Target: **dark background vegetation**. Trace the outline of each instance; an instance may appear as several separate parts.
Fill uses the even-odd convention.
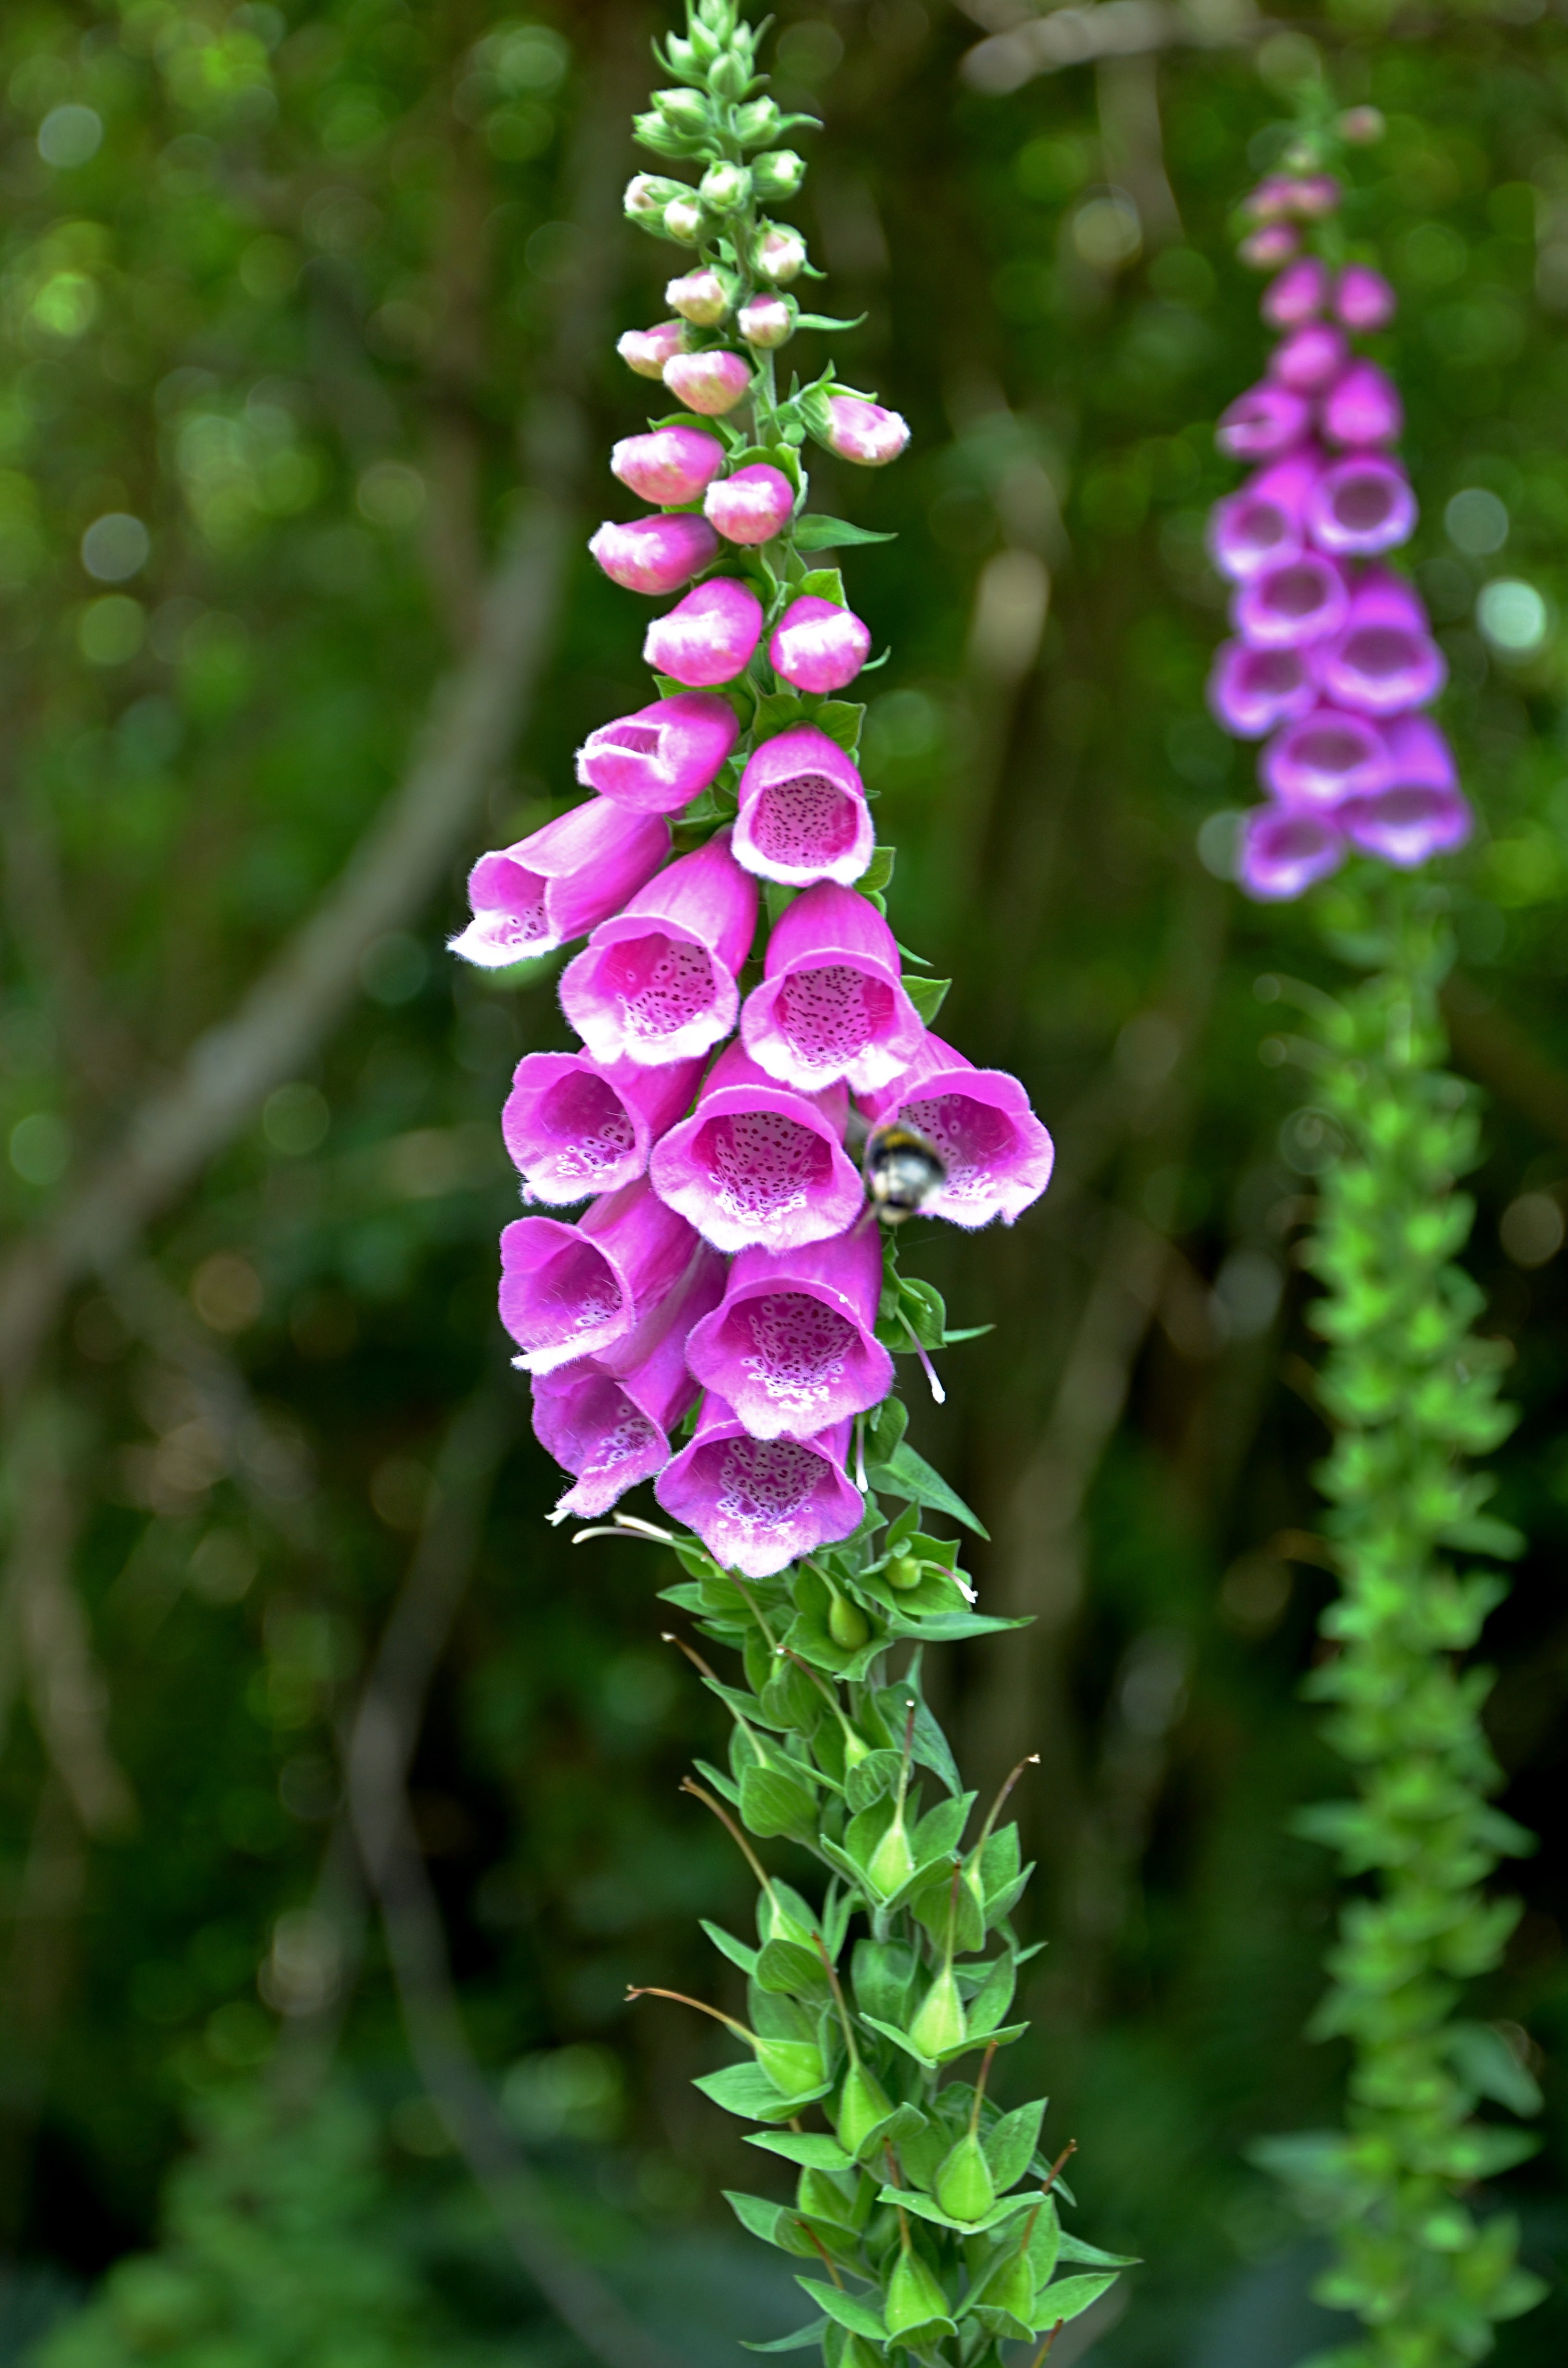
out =
[[[582,2362],[522,2263],[607,2275],[687,2360],[724,2362],[801,2316],[778,2262],[729,2223],[719,2190],[764,2183],[738,2126],[687,2085],[724,2054],[710,2025],[658,2003],[621,2003],[629,1979],[728,1995],[695,1918],[749,1914],[749,1880],[723,1835],[676,1784],[717,1708],[662,1642],[653,1549],[587,1544],[544,1524],[556,1478],[493,1318],[494,1235],[516,1206],[496,1108],[517,1058],[565,1040],[550,973],[460,972],[443,956],[480,847],[506,843],[575,798],[571,755],[594,723],[642,701],[641,610],[581,550],[604,508],[627,513],[603,465],[647,408],[612,351],[618,329],[656,318],[674,251],[617,220],[651,21],[625,2],[506,15],[488,0],[9,0],[0,19],[0,1363],[6,1396],[0,1595],[0,2360],[52,2327],[58,2368],[262,2362]],[[1227,220],[1302,77],[1325,62],[1389,133],[1363,157],[1352,222],[1391,268],[1411,463],[1425,510],[1414,557],[1453,667],[1446,705],[1483,824],[1473,848],[1444,871],[1463,950],[1451,999],[1457,1061],[1493,1098],[1472,1259],[1525,1413],[1501,1461],[1501,1508],[1533,1539],[1490,1641],[1508,1807],[1543,1836],[1520,1876],[1528,1910],[1480,2006],[1543,2071],[1544,2151],[1509,2184],[1550,2272],[1567,2252],[1562,1196],[1568,1190],[1568,28],[1541,0],[1255,21],[1244,0],[1089,10],[1132,52],[1039,72],[1005,95],[960,62],[1029,12],[938,0],[783,0],[779,87],[827,127],[798,209],[830,287],[846,375],[908,415],[915,440],[896,470],[818,472],[818,506],[898,531],[853,556],[855,602],[894,653],[869,683],[869,765],[903,938],[954,979],[947,1031],[1025,1078],[1061,1145],[1049,1200],[1013,1233],[924,1236],[905,1262],[996,1329],[948,1360],[951,1401],[917,1435],[989,1520],[983,1602],[1034,1616],[1017,1639],[950,1658],[938,1693],[972,1782],[1038,1748],[1042,1767],[1017,1797],[1040,1863],[1025,1936],[1047,1939],[1010,2091],[1053,2094],[1048,2134],[1078,2137],[1082,2226],[1140,2253],[1130,2308],[1092,2335],[1105,2368],[1281,2368],[1323,2334],[1303,2299],[1312,2239],[1244,2157],[1249,2140],[1333,2116],[1340,2066],[1301,2037],[1333,1912],[1326,1855],[1284,1830],[1337,1776],[1296,1696],[1327,1584],[1308,1474],[1324,1441],[1291,1250],[1310,1212],[1321,1132],[1254,983],[1276,968],[1333,980],[1301,914],[1246,908],[1222,877],[1252,767],[1205,717],[1202,685],[1222,601],[1201,557],[1205,504],[1226,484],[1210,427],[1258,370],[1256,288],[1229,260]],[[413,1827],[385,1841],[426,2078],[465,2078],[410,1833],[437,1902],[494,2157],[483,2204],[410,2057],[386,1931],[358,1868],[344,1770],[377,1643],[404,1589],[403,1643],[382,1659]],[[1568,2301],[1504,2333],[1510,2368],[1562,2358]]]

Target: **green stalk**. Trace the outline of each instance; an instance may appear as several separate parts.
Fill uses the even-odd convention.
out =
[[[1329,1708],[1324,1731],[1354,1774],[1355,1794],[1306,1811],[1299,1828],[1336,1850],[1348,1884],[1313,2035],[1346,2039],[1351,2050],[1343,2135],[1275,2142],[1259,2152],[1333,2228],[1335,2258],[1316,2288],[1319,2300],[1360,2317],[1363,2336],[1330,2356],[1339,2368],[1459,2368],[1492,2349],[1494,2324],[1529,2308],[1544,2289],[1517,2264],[1515,2223],[1475,2201],[1474,2187],[1535,2150],[1529,2135],[1476,2115],[1483,2098],[1525,2112],[1540,2103],[1530,2078],[1494,2031],[1456,2016],[1464,1983],[1497,1966],[1519,1907],[1484,1889],[1500,1857],[1529,1848],[1529,1837],[1490,1804],[1501,1779],[1481,1725],[1491,1673],[1462,1662],[1507,1587],[1494,1570],[1456,1569],[1453,1556],[1516,1554],[1523,1541],[1483,1509],[1495,1482],[1468,1466],[1504,1440],[1516,1418],[1496,1396],[1503,1349],[1471,1332],[1483,1296],[1454,1259],[1470,1235],[1473,1206],[1455,1183],[1479,1158],[1475,1095],[1448,1070],[1437,991],[1453,954],[1441,891],[1380,876],[1376,906],[1341,890],[1324,903],[1336,921],[1335,951],[1356,953],[1372,973],[1339,998],[1305,996],[1320,1049],[1314,1099],[1343,1145],[1324,1173],[1305,1261],[1324,1287],[1310,1318],[1327,1346],[1320,1393],[1335,1443],[1318,1473],[1342,1586],[1321,1622],[1328,1651],[1308,1691]]]

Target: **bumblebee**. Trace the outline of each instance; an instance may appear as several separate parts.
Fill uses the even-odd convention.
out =
[[[895,1225],[919,1212],[947,1180],[947,1167],[934,1145],[914,1127],[895,1122],[871,1129],[866,1140],[862,1169],[869,1203],[884,1224]]]

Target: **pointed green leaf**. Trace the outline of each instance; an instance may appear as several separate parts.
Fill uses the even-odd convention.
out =
[[[853,2161],[833,2137],[822,2134],[765,2131],[745,2134],[745,2141],[801,2167],[842,2174],[854,2169]]]
[[[829,2316],[851,2332],[879,2343],[886,2342],[885,2329],[881,2316],[863,2302],[838,2289],[798,2274],[797,2283],[812,2300],[820,2304]]]
[[[895,534],[874,531],[844,520],[820,514],[809,513],[796,519],[793,537],[797,549],[813,551],[882,542],[896,539]]]

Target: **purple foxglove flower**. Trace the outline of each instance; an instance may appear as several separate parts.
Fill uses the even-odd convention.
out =
[[[1365,265],[1352,264],[1342,268],[1336,279],[1333,311],[1343,324],[1353,331],[1370,332],[1384,326],[1393,318],[1397,306],[1394,291],[1383,275]]]
[[[728,700],[707,692],[682,692],[598,727],[576,754],[577,780],[621,805],[642,812],[666,814],[683,807],[711,784],[730,755],[739,733],[738,718]]]
[[[713,268],[706,268],[692,270],[666,283],[665,299],[672,310],[692,324],[705,327],[714,326],[727,315],[733,302],[733,283]]]
[[[830,1426],[878,1405],[894,1384],[892,1356],[873,1336],[884,1270],[879,1229],[860,1224],[829,1240],[780,1253],[756,1247],[741,1251],[730,1268],[723,1302],[691,1330],[686,1348],[688,1369],[703,1387],[723,1399],[755,1439],[810,1439]]]
[[[1406,870],[1466,843],[1473,825],[1471,812],[1460,789],[1451,750],[1440,731],[1426,717],[1413,716],[1397,719],[1384,728],[1389,757],[1389,781],[1377,794],[1349,801],[1335,819],[1358,848]]]
[[[649,627],[642,653],[648,666],[692,688],[709,688],[730,681],[748,665],[760,638],[764,618],[761,602],[748,586],[734,578],[718,577],[696,588],[665,615]]]
[[[1337,211],[1341,201],[1341,186],[1335,177],[1324,172],[1300,177],[1294,182],[1291,210],[1299,219],[1322,220]]]
[[[677,320],[659,324],[648,329],[628,331],[618,340],[617,352],[638,375],[663,381],[665,363],[687,349],[687,330],[685,322]]]
[[[1316,814],[1289,812],[1274,807],[1259,807],[1248,814],[1243,833],[1237,877],[1245,893],[1259,901],[1290,901],[1339,867],[1345,857],[1346,841],[1332,821]]]
[[[1336,632],[1345,621],[1348,597],[1345,580],[1332,561],[1310,551],[1263,570],[1242,585],[1233,604],[1233,620],[1244,639],[1256,647],[1301,647]]]
[[[703,416],[720,416],[735,408],[747,393],[751,382],[751,370],[741,357],[726,350],[710,350],[693,354],[677,354],[665,364],[664,381],[679,402]]]
[[[543,1446],[576,1482],[560,1499],[555,1514],[600,1519],[632,1486],[656,1477],[670,1459],[669,1433],[695,1403],[699,1392],[686,1365],[686,1343],[690,1326],[716,1306],[723,1291],[724,1261],[704,1248],[694,1257],[686,1273],[631,1336],[603,1358],[582,1359],[532,1379],[533,1427]]]
[[[1294,648],[1256,647],[1232,640],[1218,650],[1208,686],[1209,703],[1218,721],[1235,737],[1246,739],[1264,736],[1281,723],[1307,713],[1316,702],[1319,689],[1304,653]]]
[[[665,1512],[694,1529],[718,1564],[756,1580],[774,1576],[797,1558],[851,1535],[862,1518],[865,1502],[844,1471],[850,1426],[842,1422],[810,1441],[754,1439],[721,1398],[704,1399],[695,1436],[655,1482],[655,1496]]]
[[[947,1172],[942,1187],[923,1202],[923,1212],[974,1230],[998,1216],[1009,1225],[1047,1189],[1055,1152],[1048,1131],[1033,1113],[1022,1084],[1004,1071],[976,1068],[941,1039],[928,1033],[910,1071],[881,1093],[862,1099],[861,1109],[873,1126],[895,1120],[916,1129],[937,1150]]]
[[[720,548],[718,538],[706,519],[687,512],[641,518],[625,524],[605,521],[588,542],[589,551],[607,575],[625,588],[653,596],[676,590],[713,560]]]
[[[846,886],[865,872],[874,850],[874,830],[858,770],[838,745],[813,724],[800,724],[764,743],[750,757],[742,775],[733,844],[736,861],[761,877],[799,888],[827,880]]]
[[[755,934],[758,895],[756,881],[733,860],[727,830],[669,866],[614,917],[602,922],[561,977],[562,1009],[597,1060],[608,1064],[624,1058],[647,1066],[687,1061],[707,1052],[734,1027],[739,998],[736,978]]]
[[[1268,375],[1293,392],[1314,394],[1333,381],[1345,368],[1349,356],[1342,331],[1330,323],[1308,323],[1287,335],[1274,350],[1267,364]]]
[[[1381,568],[1369,568],[1352,594],[1346,626],[1321,655],[1317,668],[1324,690],[1335,704],[1381,717],[1429,703],[1448,677],[1446,659],[1428,631],[1425,608],[1412,586]]]
[[[1324,435],[1335,445],[1358,447],[1396,444],[1402,432],[1403,421],[1402,400],[1392,380],[1370,360],[1355,359],[1322,398],[1319,416]]]
[[[727,540],[745,546],[767,542],[787,524],[794,511],[795,491],[782,472],[767,464],[753,464],[710,486],[704,504],[704,513],[710,523]]]
[[[1280,221],[1293,210],[1294,184],[1289,176],[1281,174],[1272,174],[1266,176],[1242,201],[1242,211],[1253,221],[1265,223]]]
[[[583,1054],[540,1052],[528,1054],[518,1064],[502,1118],[503,1139],[532,1201],[561,1206],[620,1189],[644,1174],[653,1145],[688,1108],[701,1073],[699,1059],[651,1068],[623,1062],[607,1068]]]
[[[654,1194],[645,1178],[595,1201],[577,1224],[535,1215],[508,1224],[500,1236],[503,1266],[499,1304],[502,1322],[523,1353],[514,1362],[531,1372],[548,1372],[585,1356],[602,1356],[629,1336],[684,1273],[699,1244],[691,1227]]]
[[[773,928],[767,947],[763,983],[745,999],[741,1028],[747,1053],[769,1076],[810,1092],[842,1078],[856,1093],[872,1093],[891,1083],[914,1060],[925,1030],[901,983],[897,945],[886,922],[867,898],[846,887],[825,882],[806,891],[789,906]]]
[[[882,466],[897,459],[907,446],[911,434],[907,424],[900,414],[863,398],[837,395],[826,398],[827,424],[823,436],[827,447],[840,458],[861,465]]]
[[[1308,523],[1312,541],[1322,549],[1335,555],[1368,556],[1385,552],[1407,541],[1416,523],[1417,505],[1407,477],[1396,463],[1377,454],[1361,453],[1332,464],[1320,478],[1308,504]]]
[[[1297,231],[1285,221],[1270,221],[1263,223],[1245,236],[1237,246],[1238,259],[1249,268],[1269,271],[1287,263],[1300,252],[1300,239]]]
[[[801,596],[789,605],[769,640],[768,656],[775,672],[794,688],[814,693],[830,693],[846,686],[857,677],[869,653],[871,638],[869,628],[847,609],[814,596]]]
[[[468,928],[449,940],[449,950],[480,967],[498,968],[553,951],[608,917],[655,873],[669,851],[669,827],[659,816],[632,814],[608,799],[593,798],[504,850],[481,856],[467,883],[474,916]]]
[[[1233,581],[1242,582],[1302,549],[1307,507],[1324,469],[1322,460],[1311,448],[1291,454],[1256,474],[1235,493],[1215,504],[1210,517],[1210,550],[1217,568]]]
[[[613,445],[610,466],[616,477],[642,498],[656,505],[678,507],[699,499],[723,465],[724,450],[716,438],[688,427],[676,425],[622,439]]]
[[[789,301],[776,295],[757,295],[743,306],[737,317],[737,326],[743,341],[756,349],[772,350],[787,343],[794,333],[795,316]]]
[[[1377,791],[1387,783],[1389,768],[1388,753],[1380,729],[1365,717],[1321,707],[1287,727],[1266,747],[1258,768],[1266,789],[1284,805],[1294,810],[1332,810],[1345,798]]]
[[[1328,309],[1331,282],[1327,268],[1315,257],[1301,257],[1283,270],[1266,291],[1260,307],[1264,319],[1275,328],[1292,328],[1317,318]]]
[[[860,1174],[842,1148],[849,1099],[842,1084],[806,1097],[780,1085],[759,1070],[738,1042],[726,1046],[710,1073],[692,1115],[665,1133],[653,1148],[649,1171],[655,1190],[720,1251],[732,1252],[756,1246],[781,1252],[834,1236],[855,1222],[863,1204]]]
[[[1311,422],[1312,411],[1307,399],[1282,387],[1265,382],[1244,393],[1222,414],[1216,429],[1216,444],[1227,457],[1245,461],[1267,461],[1282,456],[1303,439]]]

